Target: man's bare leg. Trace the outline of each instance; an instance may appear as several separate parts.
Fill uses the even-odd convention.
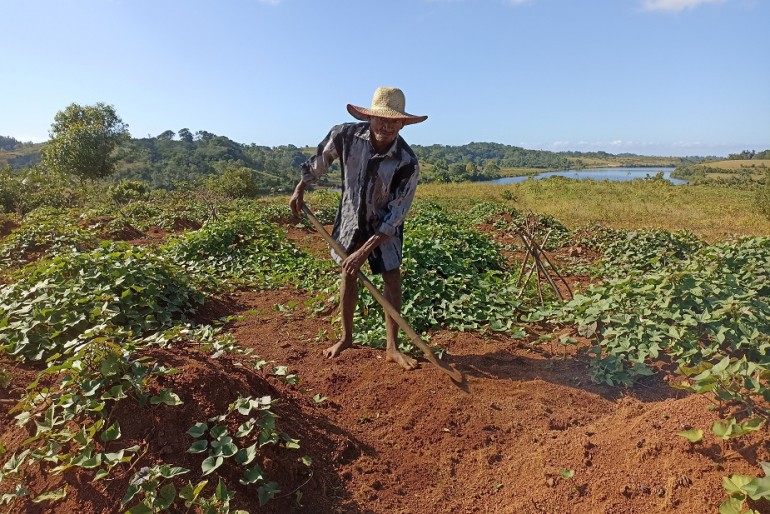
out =
[[[386,333],[387,337],[386,342],[386,360],[395,362],[401,366],[404,370],[412,370],[416,368],[418,364],[416,360],[404,354],[398,350],[397,341],[399,327],[397,322],[385,312]],[[396,269],[389,271],[383,273],[384,286],[383,295],[390,304],[400,313],[402,304],[402,295],[400,269]]]
[[[333,358],[352,346],[353,318],[354,312],[358,297],[358,290],[357,277],[349,275],[343,269],[340,290],[340,309],[343,329],[342,333],[342,337],[339,342],[324,350],[324,356],[328,358]]]

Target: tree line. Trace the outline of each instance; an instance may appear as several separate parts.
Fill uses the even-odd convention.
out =
[[[52,181],[52,177],[69,177],[79,182],[105,180],[111,183],[139,183],[150,189],[171,189],[199,187],[220,191],[231,196],[252,196],[290,191],[296,182],[301,164],[315,151],[313,147],[297,147],[291,144],[273,147],[238,143],[226,137],[203,130],[194,132],[190,129],[167,130],[153,137],[132,138],[128,126],[118,115],[113,106],[101,103],[91,106],[73,103],[55,116],[48,143],[39,145],[21,142],[12,137],[0,136],[0,164],[7,163],[3,173],[5,191],[14,184],[8,181],[25,179],[26,183]],[[584,167],[581,158],[602,158],[614,156],[605,152],[556,152],[533,150],[503,144],[475,142],[458,146],[436,145],[412,145],[422,167],[421,182],[453,182],[498,179],[503,168],[542,170],[561,170]],[[339,168],[336,164],[318,182],[321,187],[339,186]],[[770,152],[744,152],[736,155],[743,159],[758,158]]]

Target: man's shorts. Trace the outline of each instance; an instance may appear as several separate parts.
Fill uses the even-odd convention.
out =
[[[384,241],[376,248],[372,252],[368,258],[369,265],[373,274],[380,274],[400,267],[402,262],[403,230],[403,225],[396,228],[396,233]],[[367,240],[362,238],[354,243],[348,252],[348,255],[359,249]],[[334,260],[341,265],[343,260],[333,249],[331,253]]]

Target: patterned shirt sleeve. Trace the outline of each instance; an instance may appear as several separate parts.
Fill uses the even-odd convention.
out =
[[[388,204],[388,212],[380,226],[379,231],[388,236],[393,236],[396,232],[397,228],[403,223],[404,219],[410,208],[414,198],[418,182],[419,166],[417,162],[413,160],[399,169],[394,177],[391,188],[391,198]]]
[[[332,128],[329,133],[319,145],[316,153],[303,164],[301,170],[301,181],[309,185],[315,183],[322,174],[327,171],[335,159],[339,158],[339,154],[335,140],[340,133],[343,126],[339,125]]]

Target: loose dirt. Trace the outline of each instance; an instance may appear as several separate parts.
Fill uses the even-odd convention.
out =
[[[178,484],[200,480],[200,456],[184,453],[194,440],[184,433],[196,422],[223,412],[240,395],[281,397],[273,411],[278,415],[277,428],[300,440],[298,451],[266,446],[261,463],[267,474],[282,486],[277,498],[261,509],[253,491],[239,485],[237,475],[222,468],[229,487],[237,492],[233,505],[253,512],[361,513],[688,513],[715,512],[725,497],[721,477],[734,473],[759,475],[758,462],[770,460],[768,428],[729,443],[715,438],[707,428],[721,417],[717,409],[709,410],[709,397],[687,394],[671,387],[672,368],[663,363],[657,375],[643,379],[633,390],[592,384],[586,343],[565,348],[556,342],[533,344],[541,333],[550,333],[554,327],[537,327],[527,337],[515,340],[504,335],[434,331],[429,339],[449,351],[446,358],[465,374],[466,382],[458,387],[422,358],[420,369],[408,373],[385,361],[383,350],[355,347],[333,360],[323,359],[322,350],[331,344],[331,315],[316,316],[302,306],[311,297],[292,288],[266,292],[248,291],[207,301],[196,317],[200,323],[238,316],[224,326],[242,346],[254,351],[247,358],[224,355],[216,359],[188,345],[156,350],[152,357],[183,372],[151,383],[154,391],[170,386],[185,403],[181,406],[144,409],[125,401],[112,412],[122,429],[121,444],[146,444],[150,450],[129,470],[118,472],[112,481],[89,483],[89,475],[73,468],[58,476],[39,474],[30,478],[33,495],[69,484],[67,498],[52,505],[16,502],[14,512],[78,512],[83,514],[116,512],[132,472],[159,461],[192,469]],[[12,371],[12,388],[0,391],[0,435],[10,453],[17,450],[30,431],[16,427],[8,411],[35,374],[33,367],[2,361],[0,367]],[[319,236],[293,227],[288,237],[323,259],[327,253]],[[302,381],[293,385],[248,364],[260,358],[286,367]],[[692,427],[704,429],[704,442],[694,445],[675,434]],[[304,455],[313,458],[312,477],[300,460]],[[555,330],[581,340],[571,326]],[[298,302],[295,310],[281,311],[274,306]],[[769,505],[755,504],[760,513],[770,513]],[[318,404],[311,399],[316,393],[327,398]],[[7,493],[11,486],[5,480],[0,490]]]

